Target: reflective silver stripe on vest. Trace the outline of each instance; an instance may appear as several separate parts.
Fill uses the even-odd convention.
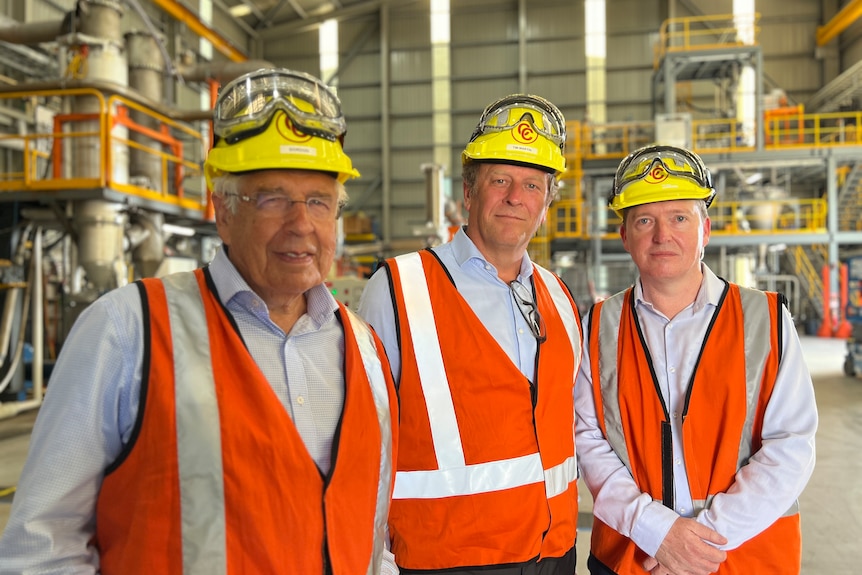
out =
[[[227,573],[225,508],[219,412],[211,361],[206,315],[197,280],[193,272],[175,274],[163,278],[169,312],[174,358],[177,439],[181,517],[183,575],[223,575]]]
[[[628,295],[627,291],[613,296],[602,303],[598,325],[593,324],[593,329],[599,329],[598,335],[599,351],[598,358],[594,358],[590,361],[599,361],[600,380],[605,429],[608,441],[622,462],[631,474],[631,464],[626,446],[618,400],[617,349],[622,305]]]
[[[572,309],[572,305],[571,301],[555,275],[549,271],[535,264],[533,269],[538,272],[549,292],[570,339],[572,343],[573,354],[576,368],[579,364],[579,360],[581,356],[580,332],[577,323],[577,319]]]
[[[760,385],[771,346],[771,332],[772,324],[769,311],[769,301],[767,295],[761,291],[739,287],[744,320],[744,341],[746,376],[746,399],[747,411],[739,447],[737,469],[745,465],[751,457],[753,428],[760,392]]]
[[[417,252],[395,257],[400,272],[402,293],[405,301],[421,385],[426,402],[434,447],[439,469],[396,473],[393,499],[427,499],[492,492],[546,481],[546,493],[550,497],[564,491],[576,477],[576,461],[574,457],[548,470],[543,470],[540,454],[536,453],[509,459],[470,465],[466,465],[449,384],[444,367],[427,281],[421,257]],[[561,295],[559,284],[554,280],[553,284]],[[566,297],[566,307],[571,311],[571,305]]]
[[[540,266],[534,264],[534,270],[539,273],[549,292],[571,342],[576,369],[579,364],[581,356],[581,342],[580,331],[575,313],[572,309],[572,302],[554,274]],[[546,495],[548,499],[565,492],[571,483],[577,480],[577,457],[572,456],[560,464],[545,471]]]
[[[344,307],[348,313],[344,320],[348,322],[352,329],[357,342],[365,371],[369,380],[374,401],[381,434],[380,473],[374,522],[375,530],[372,558],[367,570],[367,575],[377,575],[381,568],[390,497],[393,451],[391,427],[392,423],[390,409],[388,391],[382,366],[372,334],[366,323],[350,310]]]
[[[549,499],[566,492],[572,482],[576,481],[577,477],[577,457],[573,455],[560,464],[544,471],[544,475],[546,490],[546,497]]]
[[[441,470],[464,467],[465,461],[457,420],[443,361],[425,273],[419,252],[395,257],[402,278],[411,278],[407,283],[402,280],[402,291],[409,320],[410,331],[419,372],[420,383],[428,410],[433,444],[438,464]],[[396,491],[399,482],[396,478]]]
[[[770,350],[771,322],[769,312],[769,301],[766,294],[760,291],[739,287],[743,314],[744,344],[746,371],[746,413],[741,440],[738,449],[737,470],[746,464],[751,456],[753,423],[756,416],[761,381]],[[622,425],[618,397],[617,365],[619,330],[622,306],[631,297],[628,290],[604,301],[600,312],[599,331],[599,359],[601,394],[604,411],[604,419],[608,441],[627,469],[632,472]],[[711,502],[711,497],[705,501],[695,501],[695,507],[701,504],[701,510]],[[793,507],[787,513],[793,515]]]
[[[431,499],[491,492],[518,487],[543,481],[544,477],[541,460],[538,453],[510,459],[463,466],[455,468],[421,471],[397,472],[393,499]]]

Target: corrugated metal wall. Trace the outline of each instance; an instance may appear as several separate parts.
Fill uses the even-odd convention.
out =
[[[434,159],[430,1],[389,3],[385,29],[378,11],[340,23],[341,70],[335,79],[350,123],[346,146],[364,177],[348,186],[356,206],[381,219],[384,184],[391,190],[391,238],[406,237],[423,221],[425,210],[425,182],[420,166]],[[461,199],[460,152],[484,106],[500,96],[519,91],[538,93],[554,101],[570,120],[583,120],[587,108],[584,5],[580,0],[459,0],[451,2],[451,152],[446,171],[456,198]],[[757,0],[755,9],[761,14],[759,40],[762,50],[765,93],[777,87],[785,91],[791,103],[804,103],[827,82],[862,59],[862,23],[857,22],[823,49],[815,46],[816,28],[829,20],[844,3],[840,0]],[[730,13],[733,0],[607,0],[606,112],[608,121],[650,121],[656,108],[652,92],[653,47],[664,19]],[[218,6],[213,8],[213,28],[255,57],[319,75],[317,28],[291,28],[289,32],[261,31],[260,39],[251,39]],[[51,20],[62,16],[59,7],[74,8],[75,0],[0,0],[0,12],[21,21]],[[158,27],[166,31],[171,50],[198,46],[196,37],[149,2],[141,0]],[[721,86],[701,81],[690,86],[682,97],[689,99],[694,114],[708,115],[721,106]],[[179,86],[176,95],[182,109],[191,104],[201,86]],[[128,5],[123,27],[129,30],[143,27]],[[387,69],[381,64],[381,45],[386,51]],[[189,0],[186,6],[196,11],[199,2]],[[388,96],[389,108],[383,111],[384,96]]]

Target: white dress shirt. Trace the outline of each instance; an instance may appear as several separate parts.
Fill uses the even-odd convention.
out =
[[[576,426],[576,444],[581,471],[594,499],[594,515],[634,542],[653,558],[676,518],[694,516],[682,444],[682,413],[686,390],[699,354],[707,327],[725,285],[707,266],[703,265],[704,279],[695,301],[670,320],[645,300],[639,280],[635,285],[635,308],[652,358],[656,376],[671,417],[673,437],[675,509],[670,509],[641,491],[600,430],[593,396],[588,344],[584,346],[584,354],[575,390]],[[732,550],[759,533],[788,511],[801,493],[812,473],[815,459],[814,438],[818,420],[813,387],[790,313],[782,307],[783,336],[781,361],[774,390],[764,415],[761,447],[737,473],[733,484],[727,492],[716,495],[708,508],[697,514],[697,521],[713,529],[729,540],[721,549]],[[588,313],[583,321],[585,341],[590,318]]]

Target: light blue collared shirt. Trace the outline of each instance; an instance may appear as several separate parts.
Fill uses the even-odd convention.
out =
[[[508,284],[499,278],[497,270],[481,253],[462,228],[455,235],[451,241],[432,249],[447,269],[461,295],[481,322],[521,372],[532,382],[535,376],[536,340],[515,303]],[[388,275],[386,268],[380,268],[371,278],[363,291],[358,312],[376,331],[385,347],[396,382],[400,379],[400,351]],[[531,277],[534,269],[527,253],[524,254],[517,280],[532,292]]]
[[[88,544],[94,533],[96,501],[106,468],[118,458],[131,435],[138,409],[142,370],[143,320],[138,287],[130,285],[111,291],[89,306],[76,322],[58,358],[31,437],[30,452],[21,477],[8,522],[0,542],[0,574],[19,574],[30,569],[47,574],[96,573],[99,553]],[[322,284],[307,291],[307,310],[287,335],[270,320],[265,304],[247,285],[221,249],[209,267],[220,298],[234,317],[249,351],[297,426],[309,452],[324,474],[329,471],[332,440],[343,406],[343,330],[334,313],[339,307],[327,288]]]

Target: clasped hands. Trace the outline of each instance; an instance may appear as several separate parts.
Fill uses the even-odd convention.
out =
[[[708,575],[717,571],[720,565],[726,558],[727,553],[715,546],[727,544],[727,539],[717,532],[693,519],[680,517],[672,525],[667,535],[660,545],[655,557],[649,557],[643,564],[644,570],[652,575]]]

